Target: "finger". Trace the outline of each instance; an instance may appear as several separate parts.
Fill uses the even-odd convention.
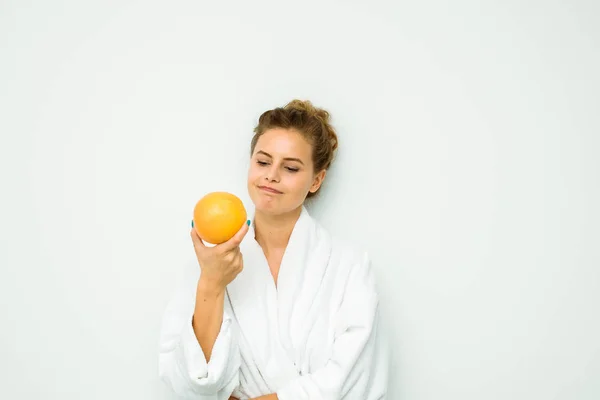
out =
[[[229,251],[227,251],[223,253],[224,257],[228,260],[228,262],[232,263],[236,261],[240,251],[239,247],[237,247]]]
[[[243,269],[244,262],[242,253],[240,252],[236,261],[237,261],[238,269],[238,273],[240,273]]]
[[[241,257],[241,253],[239,251],[235,253],[231,252],[227,254],[233,254],[233,256],[231,260],[231,264],[235,267],[237,267],[237,265],[239,265]]]
[[[192,228],[190,234],[193,243],[195,247],[201,251],[202,251],[207,248],[206,247],[204,243],[198,234],[195,228]]]
[[[231,264],[232,263],[236,260],[236,256],[234,252],[228,252],[224,254],[223,259],[227,264]]]
[[[244,223],[240,229],[232,238],[218,246],[224,251],[231,251],[238,247],[242,241],[249,229],[249,223]]]

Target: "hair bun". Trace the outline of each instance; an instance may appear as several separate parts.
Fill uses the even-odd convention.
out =
[[[317,108],[313,105],[311,101],[305,100],[294,99],[283,108],[290,111],[298,111],[307,113],[311,117],[317,117],[323,120],[323,122],[329,122],[330,115],[327,111],[323,109]]]
[[[330,124],[330,120],[331,116],[329,112],[324,109],[315,107],[310,100],[304,100],[294,99],[287,104],[284,109],[291,113],[296,113],[307,114],[308,119],[313,118],[319,119],[323,126],[324,131],[326,132],[329,138],[332,150],[336,150],[338,146],[338,139],[334,129]]]

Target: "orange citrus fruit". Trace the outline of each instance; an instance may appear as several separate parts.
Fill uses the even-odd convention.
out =
[[[202,240],[215,245],[225,242],[231,238],[240,230],[242,226],[247,220],[247,214],[244,206],[241,200],[236,196],[227,192],[210,192],[198,201],[194,209],[194,227]]]

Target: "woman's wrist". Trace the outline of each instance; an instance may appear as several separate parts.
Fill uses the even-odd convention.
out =
[[[225,292],[225,288],[218,282],[209,278],[201,277],[198,283],[197,289],[198,293],[202,293],[204,296],[213,297],[217,297],[221,295]]]

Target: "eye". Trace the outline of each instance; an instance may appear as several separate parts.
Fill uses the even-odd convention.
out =
[[[294,173],[299,171],[299,169],[298,168],[286,167],[287,170]]]
[[[258,159],[257,164],[263,166],[268,165],[268,163],[264,161],[259,160]]]

